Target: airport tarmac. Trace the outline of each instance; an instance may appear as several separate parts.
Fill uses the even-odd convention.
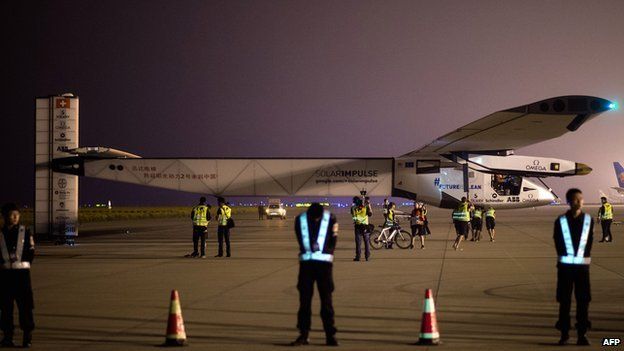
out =
[[[185,219],[163,219],[87,224],[76,247],[57,247],[47,244],[39,244],[32,271],[37,329],[34,334],[34,348],[41,350],[152,350],[164,341],[171,289],[178,289],[190,350],[280,350],[296,337],[298,249],[293,232],[293,217],[298,211],[291,209],[287,220],[257,220],[257,215],[238,216],[232,234],[233,258],[216,258],[216,227],[211,222],[206,259],[182,258],[192,249],[190,221]],[[371,262],[352,262],[354,248],[353,227],[346,209],[339,212],[340,233],[334,266],[336,323],[341,350],[394,350],[433,349],[472,350],[543,350],[555,348],[559,335],[555,328],[558,306],[555,300],[556,256],[552,238],[553,221],[564,207],[545,207],[497,212],[497,242],[482,241],[462,243],[463,251],[454,251],[451,246],[455,236],[448,210],[430,209],[432,235],[427,240],[425,250],[373,250]],[[602,236],[598,226],[595,233],[591,277],[593,299],[589,310],[594,329],[588,333],[592,346],[577,349],[602,349],[602,338],[624,338],[624,246],[623,227],[617,224],[613,229],[615,243],[596,243]],[[435,347],[413,346],[418,338],[424,293],[427,288],[433,288],[442,345]],[[325,349],[317,294],[314,296],[311,344],[303,350]],[[382,223],[378,209],[373,223]]]

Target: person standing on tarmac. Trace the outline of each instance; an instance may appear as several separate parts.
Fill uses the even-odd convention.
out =
[[[479,242],[481,238],[482,225],[483,209],[481,206],[477,206],[474,210],[472,216],[472,236],[471,241]]]
[[[197,257],[206,258],[205,248],[206,250],[206,235],[211,217],[210,212],[210,206],[206,204],[206,198],[202,196],[199,201],[199,204],[192,209],[191,214],[191,219],[193,223],[193,252],[186,257],[196,258]],[[201,238],[201,257],[199,254],[198,245]]]
[[[412,242],[410,246],[410,250],[414,248],[414,241],[416,240],[416,236],[419,236],[420,242],[420,248],[424,249],[425,236],[427,235],[424,224],[425,220],[422,209],[416,202],[413,210],[412,210],[410,218],[410,222],[412,234]]]
[[[265,209],[263,205],[261,204],[259,205],[258,206],[258,212],[259,220],[264,220],[265,213]]]
[[[339,346],[335,336],[337,330],[334,325],[334,311],[332,301],[332,293],[334,289],[333,274],[333,254],[336,246],[338,233],[338,225],[336,217],[317,203],[313,203],[307,211],[296,217],[295,222],[295,231],[299,246],[299,270],[297,288],[299,292],[300,305],[298,313],[297,327],[300,333],[299,337],[290,346],[300,346],[309,344],[309,332],[311,328],[311,306],[315,280],[321,301],[321,316],[326,337],[326,346]]]
[[[354,224],[355,244],[355,257],[352,261],[360,261],[361,255],[361,241],[364,240],[365,254],[365,260],[368,261],[370,257],[370,238],[369,217],[373,215],[370,206],[364,206],[362,199],[358,197],[354,197],[353,200],[354,204],[351,208],[351,213]]]
[[[23,333],[23,348],[30,348],[32,343],[32,332],[34,328],[33,310],[34,306],[30,272],[30,267],[34,257],[34,240],[30,230],[20,223],[20,212],[15,204],[5,204],[1,210],[4,220],[4,224],[0,238],[0,327],[5,335],[0,343],[1,347],[14,347],[13,339],[14,331],[13,317],[14,303],[16,303],[19,311],[19,323]]]
[[[230,240],[230,231],[232,219],[231,218],[231,209],[226,203],[224,198],[218,197],[218,208],[216,216],[218,224],[218,253],[214,257],[223,257],[223,242],[225,239],[226,249],[226,257],[231,257]]]
[[[394,227],[397,223],[396,222],[396,218],[395,214],[396,210],[396,206],[394,202],[390,202],[388,206],[388,212],[383,226],[384,228],[382,229],[390,228]],[[391,241],[386,243],[386,249],[393,249],[393,242]],[[391,234],[391,229],[387,229],[389,234],[390,232]]]
[[[557,270],[557,288],[556,297],[560,305],[559,318],[555,326],[562,333],[558,345],[565,345],[569,339],[571,296],[574,288],[576,303],[576,315],[577,345],[590,345],[585,335],[591,324],[588,318],[588,307],[591,300],[590,281],[590,265],[594,223],[591,215],[584,213],[582,209],[584,200],[581,190],[573,188],[567,191],[566,198],[570,208],[566,213],[558,217],[554,224],[554,241],[558,257]]]
[[[466,197],[462,197],[461,201],[457,207],[452,213],[452,217],[456,231],[457,236],[455,241],[453,245],[454,250],[458,250],[462,240],[467,238],[469,230],[470,213],[469,212],[469,204]]]
[[[611,226],[613,219],[613,206],[608,202],[606,197],[601,197],[601,201],[602,205],[599,210],[598,219],[601,225],[602,229],[603,237],[599,242],[612,242]]]
[[[490,241],[494,243],[494,237],[496,234],[496,229],[494,229],[496,226],[496,211],[492,205],[490,205],[485,213],[485,228],[487,229],[488,233],[490,236]]]

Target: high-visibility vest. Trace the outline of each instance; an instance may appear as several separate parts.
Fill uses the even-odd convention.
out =
[[[613,219],[613,208],[611,204],[607,202],[603,204],[604,210],[600,218],[602,220],[606,220]]]
[[[393,226],[394,224],[395,214],[395,210],[391,209],[389,209],[388,212],[385,224],[385,226]]]
[[[481,219],[482,217],[482,210],[478,209],[475,209],[474,214],[474,218],[478,218]]]
[[[591,217],[589,214],[585,214],[583,227],[577,253],[575,255],[570,231],[568,221],[565,215],[560,216],[559,219],[562,233],[566,249],[566,256],[559,256],[559,262],[567,264],[582,265],[589,265],[591,261],[591,257],[584,257],[585,249],[588,239],[591,223]]]
[[[210,223],[209,222],[207,218],[208,208],[206,205],[199,205],[193,208],[194,217],[193,215],[193,225],[198,226],[206,226]]]
[[[5,270],[10,269],[30,269],[30,262],[22,262],[22,256],[24,247],[25,239],[25,226],[20,225],[18,230],[18,234],[16,246],[16,251],[13,257],[13,259],[9,253],[8,248],[4,236],[1,232],[0,235],[0,254],[2,255],[3,263],[0,268]]]
[[[456,209],[453,213],[453,220],[458,221],[465,222],[469,222],[470,220],[470,214],[468,208],[468,204],[466,203],[460,203]]]
[[[324,247],[330,220],[330,212],[325,210],[323,213],[316,242],[315,250],[312,250],[310,243],[310,236],[307,217],[307,212],[302,213],[299,217],[301,234],[301,238],[305,253],[300,253],[299,257],[300,261],[314,261],[333,262],[333,255],[322,252]]]
[[[357,224],[368,225],[369,223],[369,219],[367,214],[366,207],[362,206],[354,206],[351,208],[351,212],[354,223]]]
[[[496,217],[495,214],[495,210],[493,208],[489,208],[486,212],[486,217],[490,217],[494,218]]]
[[[222,226],[226,226],[227,224],[228,219],[231,218],[231,208],[226,205],[223,205],[220,209],[219,225]]]

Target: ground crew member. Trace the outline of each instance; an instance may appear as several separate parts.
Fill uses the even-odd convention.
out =
[[[297,288],[299,292],[300,303],[297,326],[301,335],[290,345],[295,346],[307,345],[309,341],[309,332],[311,328],[311,306],[313,294],[315,280],[321,301],[321,316],[326,337],[326,346],[339,346],[335,337],[336,331],[334,324],[334,313],[332,301],[332,293],[334,289],[333,276],[333,254],[336,246],[338,231],[338,226],[335,216],[325,209],[319,203],[313,203],[307,211],[296,217],[295,225],[296,236],[299,244],[299,257],[300,263]]]
[[[210,211],[210,206],[206,204],[206,198],[202,196],[199,201],[199,204],[192,209],[191,213],[191,217],[193,224],[193,252],[188,256],[194,258],[199,257],[198,245],[201,238],[201,258],[206,258],[205,250],[206,246],[206,236],[209,222],[211,218]]]
[[[24,225],[20,225],[20,212],[15,204],[7,204],[2,207],[2,215],[4,219],[4,224],[0,238],[0,327],[3,331],[4,337],[0,343],[1,347],[14,347],[13,339],[14,331],[13,317],[14,303],[16,303],[19,311],[19,321],[23,334],[23,348],[30,348],[32,340],[32,333],[34,329],[33,310],[34,306],[30,275],[30,266],[34,257],[34,240],[30,231]]]
[[[589,267],[591,260],[591,251],[593,239],[593,221],[590,215],[582,212],[583,202],[583,196],[581,190],[573,188],[567,191],[566,199],[571,209],[563,215],[559,216],[554,225],[554,240],[558,257],[557,290],[556,297],[560,305],[559,312],[559,318],[556,324],[556,328],[561,331],[560,345],[566,344],[569,338],[571,297],[574,288],[576,303],[576,315],[577,345],[590,345],[585,335],[591,324],[588,318],[588,307],[591,300]]]
[[[388,211],[383,227],[386,228],[390,228],[394,227],[397,223],[396,222],[396,206],[394,202],[390,202],[388,206]],[[393,249],[393,241],[392,243],[391,241],[386,243],[386,248],[389,249]],[[390,230],[392,229],[387,229]],[[387,232],[390,233],[392,232]]]
[[[475,208],[473,212],[472,219],[472,236],[471,241],[475,241],[476,242],[480,241],[481,237],[482,226],[483,208],[480,206],[475,207]]]
[[[231,214],[232,211],[223,198],[219,197],[218,200],[217,220],[218,224],[218,254],[214,257],[223,257],[223,242],[225,239],[226,249],[226,257],[231,257],[230,239]]]
[[[487,210],[486,213],[486,228],[490,237],[490,241],[493,242],[495,241],[495,220],[496,216],[495,213],[495,209],[490,205]]]
[[[457,237],[453,245],[454,250],[458,250],[460,244],[463,239],[467,239],[467,237],[469,230],[470,215],[469,210],[469,204],[466,197],[462,197],[461,201],[453,212],[452,216],[456,231]]]
[[[264,220],[265,213],[265,209],[263,205],[261,203],[258,207],[258,210],[259,220]]]
[[[355,196],[353,199],[354,204],[351,208],[351,213],[354,224],[355,244],[355,257],[352,261],[360,261],[361,253],[361,241],[364,240],[365,254],[365,260],[368,261],[370,257],[370,238],[369,217],[373,215],[369,206],[364,206],[361,198]]]
[[[608,202],[606,197],[601,197],[602,206],[600,207],[599,212],[598,219],[601,224],[603,236],[599,242],[612,242],[611,226],[613,219],[613,206]]]

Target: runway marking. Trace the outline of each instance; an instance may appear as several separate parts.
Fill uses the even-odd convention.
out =
[[[444,248],[443,255],[441,261],[440,273],[438,279],[438,281],[435,293],[435,301],[437,304],[438,300],[438,293],[439,293],[442,280],[443,271],[444,269],[444,264],[446,259],[446,255],[448,248],[448,242],[450,234],[452,231],[453,226],[449,224],[449,228],[447,234],[446,240],[444,244]]]

